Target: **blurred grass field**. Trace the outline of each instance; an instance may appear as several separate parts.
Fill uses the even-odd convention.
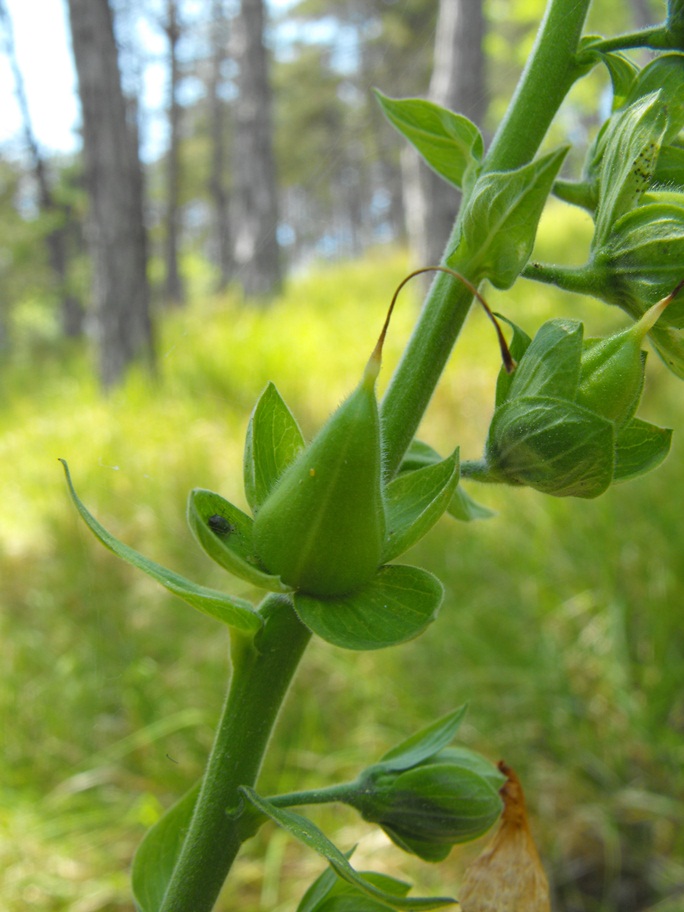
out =
[[[185,499],[192,486],[209,487],[242,504],[241,451],[249,411],[267,380],[274,380],[309,435],[354,385],[378,334],[393,289],[408,269],[404,254],[384,251],[356,263],[324,267],[293,281],[270,310],[249,309],[235,299],[198,295],[187,310],[166,315],[159,331],[159,374],[152,381],[137,371],[109,398],[98,393],[83,350],[28,349],[3,367],[0,409],[0,459],[5,480],[0,515],[0,716],[4,745],[0,762],[0,908],[9,912],[122,912],[130,909],[127,867],[144,830],[201,772],[228,676],[227,633],[100,548],[69,505],[58,457],[67,458],[81,498],[112,532],[147,555],[198,581],[248,596],[253,594],[199,553],[184,522]],[[561,912],[682,912],[684,901],[684,418],[681,387],[652,354],[642,416],[677,429],[672,453],[658,472],[588,502],[547,499],[533,492],[499,488],[469,490],[498,513],[493,520],[467,525],[444,519],[407,559],[438,573],[448,592],[440,618],[421,639],[371,655],[348,653],[314,641],[279,722],[277,747],[263,771],[264,792],[319,785],[352,775],[401,738],[464,701],[471,705],[461,736],[466,744],[516,767],[526,786],[534,827]],[[474,310],[420,433],[444,453],[460,442],[465,459],[480,456],[499,358],[491,326]],[[322,865],[281,834],[266,828],[245,848],[220,908],[253,912],[291,910]],[[463,867],[483,845],[455,849],[445,864],[428,867],[404,855],[349,811],[329,808],[311,814],[345,850],[359,841],[355,863],[415,880],[419,890],[456,892]],[[533,331],[546,317],[564,315],[586,318],[590,335],[622,325],[621,313],[521,282],[510,292],[487,292],[492,306]],[[589,229],[581,216],[569,223],[552,208],[544,223],[542,257],[567,260],[567,247],[580,251]],[[408,288],[400,301],[389,335],[383,379],[390,376],[418,309],[418,288]]]

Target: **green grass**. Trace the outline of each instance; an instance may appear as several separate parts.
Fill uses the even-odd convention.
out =
[[[309,434],[357,381],[383,320],[392,291],[408,267],[401,253],[377,254],[361,262],[320,269],[299,280],[268,311],[246,308],[229,297],[197,300],[187,311],[168,315],[161,327],[159,373],[154,382],[134,371],[123,388],[106,398],[98,394],[82,350],[42,351],[39,372],[21,356],[3,367],[0,412],[0,456],[6,481],[0,513],[0,630],[3,672],[0,695],[2,809],[0,816],[0,895],[6,912],[105,912],[130,909],[126,866],[147,825],[200,774],[228,675],[227,638],[220,628],[121,563],[97,544],[69,505],[58,457],[67,458],[81,498],[113,533],[149,556],[198,581],[251,596],[196,549],[184,521],[185,498],[193,486],[207,486],[241,503],[241,448],[248,416],[261,387],[273,379]],[[304,788],[352,775],[394,742],[463,701],[471,703],[462,738],[493,758],[504,757],[523,776],[542,853],[562,912],[676,912],[684,885],[684,571],[681,499],[684,475],[681,431],[662,469],[590,502],[555,500],[513,489],[472,490],[499,515],[469,526],[444,520],[410,557],[440,575],[448,591],[440,619],[419,641],[377,653],[356,655],[313,642],[281,718],[277,748],[264,770],[263,790]],[[445,452],[460,442],[467,459],[480,455],[499,357],[490,325],[474,310],[424,424],[422,437]],[[224,910],[291,910],[321,865],[267,827],[247,847],[226,890]],[[441,866],[425,866],[402,854],[349,812],[321,808],[315,817],[345,850],[358,841],[357,864],[416,879],[423,890],[455,892],[465,863],[480,847],[459,849]],[[621,324],[620,313],[521,282],[511,293],[488,292],[493,306],[531,330],[558,311],[588,319],[591,334]],[[643,417],[681,429],[684,425],[680,386],[652,356]],[[417,289],[407,289],[391,326],[383,376],[386,383],[415,317]],[[586,223],[560,221],[552,211],[546,226],[546,258],[586,240]]]

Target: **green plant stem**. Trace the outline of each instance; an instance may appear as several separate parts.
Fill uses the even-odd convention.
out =
[[[586,47],[587,54],[594,51],[605,53],[633,48],[678,49],[679,43],[675,35],[671,33],[666,24],[661,24],[599,41]]]
[[[576,64],[576,53],[590,0],[550,0],[531,56],[507,113],[484,160],[484,172],[515,169],[533,159],[568,89],[581,72]],[[435,279],[428,294],[421,315],[401,360],[391,380],[381,406],[386,473],[391,476],[395,473],[428,405],[462,327],[472,300],[470,293],[449,276],[440,274]],[[465,197],[459,215],[446,247],[443,261],[475,283],[481,278],[472,274],[468,263],[459,260],[460,219],[468,204]]]
[[[229,870],[246,835],[240,828],[238,811],[241,805],[238,787],[255,783],[272,729],[292,678],[311,635],[297,617],[291,604],[285,597],[269,595],[260,609],[265,625],[252,642],[238,637],[233,653],[233,673],[230,687],[208,762],[190,826],[159,912],[209,912],[213,908]]]
[[[594,271],[590,265],[575,267],[541,263],[536,261],[528,263],[522,273],[522,277],[546,284],[551,284],[563,290],[583,295],[591,295],[601,288],[600,275]]]
[[[268,802],[277,808],[286,808],[305,805],[313,805],[336,802],[343,803],[350,803],[349,799],[358,795],[359,783],[351,782],[326,787],[321,789],[303,791],[283,794],[267,798]]]

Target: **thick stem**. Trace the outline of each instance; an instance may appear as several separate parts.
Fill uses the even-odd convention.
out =
[[[559,106],[578,74],[575,53],[591,0],[550,0],[533,52],[507,114],[496,135],[483,165],[485,172],[514,169],[530,161],[536,153]],[[434,280],[415,330],[391,381],[381,406],[386,471],[390,476],[395,473],[427,407],[460,331],[472,300],[470,293],[448,276],[439,274]],[[444,258],[448,265],[473,280],[468,263],[459,262],[457,249],[460,226],[458,219],[447,245]],[[465,198],[460,209],[462,214],[468,204]]]
[[[233,676],[190,826],[159,912],[209,912],[214,906],[226,877],[244,839],[235,816],[229,814],[240,807],[239,786],[255,784],[269,738],[292,678],[311,635],[298,619],[289,600],[281,596],[268,596],[261,609],[265,624],[253,643],[240,643],[234,654]]]

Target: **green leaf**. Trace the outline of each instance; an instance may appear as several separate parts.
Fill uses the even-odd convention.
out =
[[[442,461],[440,454],[429,445],[415,438],[414,438],[408,448],[402,460],[399,471],[401,473],[411,471],[435,464]]]
[[[391,99],[376,90],[375,94],[388,120],[417,150],[436,173],[458,188],[467,187],[479,169],[484,150],[483,139],[477,126],[464,116],[450,111],[434,103],[420,99]]]
[[[509,346],[510,353],[518,366],[529,346],[532,340],[520,327],[502,315],[497,313],[496,317],[509,325],[513,329],[513,334]],[[511,385],[517,372],[509,373],[502,365],[497,378],[495,401],[496,406],[500,405],[508,398]]]
[[[353,650],[371,650],[394,645],[417,637],[435,619],[443,597],[443,586],[433,575],[419,568],[401,565],[389,565],[382,568],[371,582],[348,596],[322,600],[297,592],[294,598],[295,610],[304,624],[314,633],[334,645]]]
[[[454,738],[467,712],[467,705],[463,705],[422,729],[387,752],[381,759],[377,765],[388,771],[398,771],[405,770],[424,762],[447,746]]]
[[[218,494],[198,487],[191,492],[188,499],[187,514],[188,523],[194,536],[207,555],[223,567],[240,578],[256,586],[277,592],[290,592],[291,588],[282,582],[279,577],[271,574],[261,565],[255,553],[253,538],[253,520],[235,506]]]
[[[74,503],[84,521],[103,545],[119,557],[147,574],[173,593],[201,612],[243,632],[252,632],[261,628],[262,621],[249,602],[206,587],[200,586],[148,559],[133,549],[119,541],[104,528],[88,511],[78,497],[73,486],[67,464],[64,460],[60,460],[63,464],[70,493]]]
[[[532,252],[538,224],[547,198],[567,152],[566,146],[516,170],[504,172],[494,172],[482,175],[475,184],[464,215],[461,240],[458,250],[459,263],[468,262],[470,275],[487,279],[498,289],[510,288],[526,264]],[[446,265],[451,265],[449,256]]]
[[[339,878],[333,869],[329,865],[309,888],[297,908],[297,912],[387,912],[391,907],[362,893],[355,885]],[[407,895],[411,885],[384,874],[365,872],[358,872],[360,877],[384,892],[402,897]],[[351,853],[346,853],[346,858],[350,857]]]
[[[656,166],[654,177],[655,182],[661,185],[672,187],[676,187],[680,192],[684,189],[684,149],[678,146],[666,146],[661,149]]]
[[[614,476],[614,483],[626,481],[648,472],[658,466],[669,453],[673,430],[656,426],[634,417],[618,434],[616,445],[616,460]]]
[[[494,412],[486,447],[486,458],[493,475],[510,484],[523,484],[550,495],[593,498],[604,492],[612,482],[614,463],[614,428],[613,423],[572,402],[544,397],[523,397],[510,400]]]
[[[541,396],[574,400],[579,379],[583,336],[583,325],[577,320],[555,319],[546,322],[540,328],[514,371],[508,392],[507,401],[512,401],[517,398]]]
[[[294,460],[305,444],[298,424],[273,383],[269,383],[260,397],[250,418],[246,436],[243,465],[245,493],[251,508],[255,513],[265,500],[284,471]]]
[[[451,500],[459,478],[458,450],[453,455],[438,463],[409,472],[402,472],[385,487],[385,499],[387,541],[383,552],[382,563],[389,562],[421,539],[445,512]]]
[[[667,114],[656,93],[652,93],[640,99],[618,114],[612,116],[602,136],[599,178],[599,196],[596,214],[596,222],[592,248],[601,248],[609,237],[616,221],[623,215],[637,206],[644,191],[648,189],[652,181],[660,148],[667,123]]]
[[[483,505],[478,503],[464,490],[459,483],[454,493],[447,509],[447,513],[454,518],[460,521],[468,522],[490,518],[496,515],[494,511]]]
[[[183,844],[192,816],[201,784],[201,779],[148,830],[134,856],[132,867],[132,890],[138,912],[158,912]]]
[[[424,898],[414,898],[398,895],[397,892],[379,888],[367,880],[352,868],[346,856],[308,819],[292,811],[275,807],[251,788],[244,786],[239,789],[254,807],[305,845],[326,859],[339,877],[351,884],[370,897],[385,903],[394,909],[421,910],[429,910],[453,903],[453,899],[446,897]]]

